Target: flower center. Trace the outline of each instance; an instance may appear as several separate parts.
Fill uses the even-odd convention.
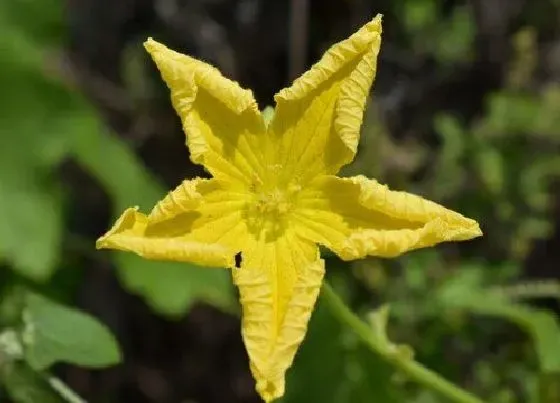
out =
[[[256,233],[264,233],[268,237],[274,237],[279,235],[286,226],[288,222],[290,214],[296,202],[297,196],[301,188],[296,182],[286,183],[279,183],[273,174],[270,183],[264,183],[258,180],[251,187],[252,199],[248,204],[246,212],[247,221],[252,231]]]
[[[269,192],[263,192],[258,194],[256,198],[256,209],[260,214],[270,216],[270,218],[277,219],[288,212],[290,208],[290,204],[286,197],[285,193],[276,188]]]

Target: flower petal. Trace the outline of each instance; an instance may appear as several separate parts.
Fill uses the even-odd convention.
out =
[[[350,260],[371,256],[394,257],[411,250],[435,245],[442,242],[468,240],[482,235],[478,223],[438,204],[409,193],[391,190],[374,180],[361,176],[346,178],[328,176],[314,182],[314,190],[309,190],[302,198],[297,212],[300,225],[300,232],[305,236],[330,248],[343,259]]]
[[[246,196],[228,190],[216,179],[197,179],[185,181],[155,206],[149,216],[142,214],[135,208],[130,208],[125,211],[110,231],[97,241],[97,247],[131,251],[147,259],[185,261],[205,266],[218,267],[234,267],[234,256],[241,249],[248,236],[247,229],[241,215]]]
[[[286,174],[299,177],[302,181],[319,173],[335,174],[341,166],[351,161],[356,153],[359,140],[359,133],[367,97],[376,72],[377,57],[381,40],[381,16],[379,15],[347,39],[332,46],[324,55],[321,60],[294,82],[291,87],[283,89],[275,97],[277,107],[270,128],[279,143],[278,162]]]
[[[213,176],[247,184],[255,175],[259,177],[263,169],[263,159],[259,152],[261,148],[262,136],[265,132],[265,125],[251,91],[243,89],[235,82],[223,77],[217,69],[203,62],[171,50],[150,38],[145,43],[145,47],[155,62],[170,90],[173,105],[182,121],[192,162],[206,166]]]
[[[106,248],[134,252],[140,256],[147,259],[190,262],[204,266],[217,267],[233,267],[232,251],[219,245],[188,241],[179,237],[147,236],[146,231],[148,220],[146,216],[138,212],[136,208],[128,208],[122,215],[111,230],[97,241],[95,246],[99,249]]]
[[[285,373],[292,363],[297,350],[306,333],[308,323],[321,286],[324,270],[324,263],[319,257],[317,247],[312,243],[304,241],[289,230],[273,242],[255,241],[253,246],[247,253],[240,269],[233,271],[234,282],[238,286],[243,310],[242,334],[250,360],[250,367],[256,382],[256,390],[267,403],[284,395]]]
[[[208,183],[212,181],[206,179],[196,178],[192,180],[185,180],[177,187],[173,191],[169,192],[163,200],[157,203],[150,213],[149,218],[151,222],[161,222],[171,219],[184,212],[191,211],[198,207],[202,199],[202,195],[199,193],[198,188],[204,182]]]

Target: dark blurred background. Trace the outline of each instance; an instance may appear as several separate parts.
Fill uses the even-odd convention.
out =
[[[558,312],[560,260],[560,6],[559,0],[190,0],[3,0],[0,5],[0,218],[0,324],[4,330],[20,322],[13,295],[29,289],[89,313],[107,325],[121,345],[123,362],[108,369],[87,369],[59,362],[49,369],[89,402],[164,403],[258,402],[241,339],[237,298],[227,273],[168,263],[147,262],[130,255],[95,251],[94,243],[124,208],[138,204],[145,210],[186,177],[206,174],[190,163],[179,121],[171,108],[168,92],[141,44],[148,36],[212,64],[254,92],[261,108],[273,104],[273,95],[314,63],[330,45],[345,38],[378,13],[384,14],[383,39],[376,82],[364,120],[359,157],[344,173],[371,175],[395,188],[416,192],[480,221],[485,238],[411,253],[396,260],[371,259],[349,264],[327,256],[328,278],[356,311],[364,315],[384,302],[391,304],[390,339],[411,345],[419,361],[491,402],[560,402],[560,332],[556,318]],[[319,301],[307,338],[288,375],[286,402],[441,402],[437,394],[413,384],[365,350],[348,329],[343,328]],[[14,401],[47,402],[20,398],[32,380],[13,381],[4,370],[4,388]],[[503,296],[500,303],[483,303],[489,292]],[[0,392],[0,402],[11,399]]]

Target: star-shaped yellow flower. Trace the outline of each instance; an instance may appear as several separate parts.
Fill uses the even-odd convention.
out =
[[[171,192],[146,215],[133,208],[127,209],[109,232],[98,240],[97,247],[131,251],[149,259],[163,259],[190,262],[205,266],[231,268],[234,282],[239,289],[243,311],[242,332],[257,390],[266,402],[284,395],[285,375],[304,336],[324,276],[324,261],[320,258],[317,243],[326,246],[346,261],[371,256],[393,257],[413,249],[431,246],[444,241],[465,240],[482,235],[477,222],[415,195],[391,190],[374,180],[361,176],[342,178],[335,176],[342,166],[352,161],[357,150],[364,106],[376,72],[376,62],[381,40],[381,16],[377,16],[349,38],[331,47],[316,65],[275,96],[276,108],[270,125],[265,123],[251,92],[222,76],[218,70],[198,60],[173,51],[150,38],[145,44],[169,88],[173,105],[182,120],[192,161],[204,165],[212,175],[211,179],[186,180]]]

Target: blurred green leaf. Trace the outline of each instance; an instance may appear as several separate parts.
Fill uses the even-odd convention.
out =
[[[445,199],[451,197],[460,191],[466,177],[466,171],[462,165],[463,158],[466,154],[468,145],[467,143],[468,137],[465,130],[454,116],[445,113],[441,113],[436,116],[434,120],[434,127],[442,142],[440,151],[437,155],[437,162],[434,168],[434,179],[431,183],[432,188],[431,192],[440,199]]]
[[[512,37],[511,44],[513,49],[510,57],[508,69],[506,76],[506,86],[511,89],[521,90],[531,85],[531,80],[534,75],[538,62],[538,54],[537,33],[534,27],[522,27]]]
[[[487,120],[490,132],[494,137],[503,136],[509,136],[533,130],[536,125],[536,118],[538,117],[540,105],[533,95],[514,93],[504,91],[493,94],[488,97],[488,105]]]
[[[0,38],[0,47],[3,51],[1,59],[0,72],[5,73],[13,73],[17,71],[39,73],[41,66],[42,50],[37,41],[29,32],[15,22],[13,16],[7,12],[4,3],[0,9],[0,23],[3,28],[3,34]],[[11,76],[0,74],[0,80],[7,80]],[[12,82],[9,88],[17,87],[17,82]]]
[[[61,238],[62,222],[60,197],[55,187],[20,174],[0,169],[0,210],[5,212],[0,225],[0,258],[9,261],[18,272],[23,275],[35,280],[44,280],[48,278],[54,269],[57,262]]]
[[[115,215],[119,215],[125,209],[133,205],[137,205],[144,210],[150,210],[158,200],[166,194],[165,190],[150,173],[130,148],[121,140],[114,136],[107,133],[94,113],[84,107],[83,111],[73,114],[73,126],[80,129],[80,135],[75,139],[72,150],[74,156],[81,165],[96,178],[109,194],[113,203]]]
[[[61,159],[65,151],[65,139],[72,134],[72,128],[65,124],[66,109],[70,98],[62,88],[43,77],[43,64],[42,53],[38,44],[22,31],[22,27],[7,20],[6,13],[0,13],[0,20],[3,30],[0,46],[3,50],[0,65],[0,85],[4,93],[0,100],[0,208],[6,213],[0,225],[0,259],[7,261],[21,274],[35,280],[46,280],[54,270],[59,252],[62,226],[61,195],[48,170]]]
[[[416,31],[422,30],[429,27],[437,21],[438,15],[438,0],[418,0],[414,1],[402,2],[403,12],[403,20],[406,27],[413,33]]]
[[[509,299],[503,293],[482,289],[482,271],[471,269],[463,269],[441,286],[437,292],[437,297],[441,305],[445,308],[463,309],[477,314],[502,318],[511,321],[523,329],[531,336],[539,360],[541,372],[554,372],[560,371],[560,324],[553,313],[531,307],[527,305],[515,302]]]
[[[435,36],[436,43],[436,47],[435,51],[436,55],[442,63],[453,63],[460,62],[470,59],[475,37],[475,22],[470,8],[466,6],[456,6],[450,18],[443,23],[439,35]]]
[[[0,11],[0,22],[4,19],[11,22],[21,30],[27,32],[32,37],[34,42],[45,44],[54,40],[59,40],[64,28],[64,10],[59,1],[60,0],[43,0],[39,2],[16,0],[3,1]],[[3,31],[6,25],[2,23]]]
[[[93,317],[83,312],[59,304],[37,294],[29,293],[27,297],[27,304],[24,314],[25,329],[23,335],[26,360],[35,370],[43,370],[60,361],[93,368],[110,366],[119,362],[121,358],[117,342],[108,329]]]
[[[496,287],[492,290],[503,293],[508,299],[516,301],[525,299],[548,298],[555,298],[560,300],[560,281],[556,280],[538,280],[534,281],[524,281],[518,284]]]
[[[455,161],[463,156],[465,151],[467,137],[464,129],[461,125],[457,118],[451,115],[442,113],[436,116],[434,120],[434,126],[436,131],[442,140],[443,144],[440,153],[440,158],[447,162],[451,162]]]
[[[0,355],[1,361],[7,361],[14,360],[22,358],[23,354],[23,349],[21,341],[18,332],[11,328],[3,329],[4,330],[0,334]],[[0,361],[0,367],[2,364]]]
[[[556,83],[552,83],[543,90],[542,101],[540,106],[538,119],[535,123],[535,129],[537,133],[541,133],[551,139],[557,144],[560,142],[560,135],[558,129],[560,126],[560,84]]]
[[[23,348],[20,335],[14,330],[9,329],[3,331],[0,335],[0,386],[3,386],[13,401],[17,403],[60,402],[64,401],[68,403],[85,403],[82,399],[57,378],[31,368],[28,363],[22,360],[23,356]]]
[[[43,54],[36,42],[16,25],[8,25],[6,44],[13,54],[9,59],[15,61],[6,76],[12,81],[3,87],[10,91],[10,97],[4,97],[5,108],[0,108],[0,117],[4,117],[1,141],[5,155],[0,172],[0,208],[11,213],[0,225],[0,254],[22,273],[36,280],[45,280],[52,272],[59,253],[61,225],[61,200],[54,186],[47,187],[30,173],[28,182],[21,176],[32,167],[44,168],[53,166],[69,153],[102,184],[112,198],[115,216],[131,205],[137,205],[148,211],[166,192],[124,142],[106,133],[94,111],[81,96],[66,89],[62,83],[48,81],[43,76]],[[220,270],[205,270],[166,263],[146,262],[131,256],[118,260],[122,281],[134,292],[144,295],[153,307],[163,313],[175,315],[185,312],[194,300],[201,299],[225,308],[233,305],[233,294],[228,272]],[[34,119],[28,119],[26,113],[33,110]],[[19,14],[24,9],[10,10]],[[162,269],[167,276],[161,277]]]
[[[560,401],[560,370],[555,372],[542,374],[539,378],[538,391],[538,398],[537,402],[542,403],[555,403]]]
[[[10,398],[14,403],[63,403],[64,401],[61,396],[52,389],[44,375],[36,372],[23,361],[13,361],[3,364],[0,368],[0,382]]]
[[[324,302],[319,298],[318,305],[314,312],[310,322],[308,332],[293,367],[288,373],[286,395],[283,400],[284,403],[315,402],[330,403],[347,402],[364,403],[374,401],[380,403],[402,402],[404,398],[392,380],[395,371],[387,364],[361,344],[351,331],[341,326],[339,322],[333,316]]]
[[[169,262],[156,262],[142,259],[132,254],[115,253],[120,278],[129,290],[144,297],[153,309],[163,314],[177,316],[185,313],[195,301],[202,301],[211,303],[227,311],[234,306],[235,300],[231,283],[230,274],[227,270],[202,268],[194,265]],[[76,158],[85,168],[95,176],[109,193],[114,203],[115,216],[128,207],[138,205],[144,210],[150,210],[158,200],[166,194],[165,190],[145,168],[141,162],[123,142],[115,137],[104,133],[92,115],[82,114],[82,116],[75,115],[75,126],[92,128],[81,135],[74,148]]]
[[[531,161],[519,174],[519,188],[526,203],[536,210],[546,212],[551,206],[553,198],[549,191],[548,186],[551,179],[560,175],[560,156],[555,155],[544,158],[539,155],[536,160]]]
[[[476,166],[479,172],[480,179],[489,191],[494,195],[500,194],[504,189],[505,169],[504,158],[497,148],[484,147],[475,154]]]
[[[119,268],[119,274],[122,281],[131,292],[144,296],[150,306],[158,312],[170,316],[179,316],[183,314],[197,301],[202,301],[213,305],[226,311],[232,310],[236,303],[234,292],[229,270],[218,268],[207,268],[185,263],[150,261],[129,253],[115,252],[116,258]]]

